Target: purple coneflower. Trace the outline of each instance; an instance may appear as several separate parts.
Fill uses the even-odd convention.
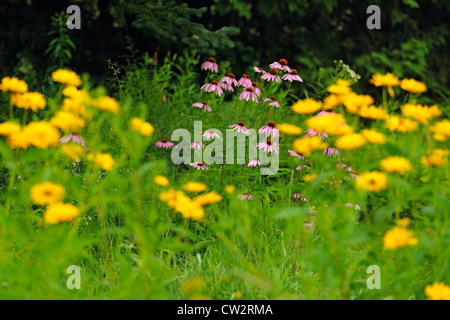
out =
[[[195,141],[191,143],[190,147],[192,148],[201,149],[205,147],[201,142],[202,141],[196,140]]]
[[[229,128],[232,128],[238,132],[241,132],[245,134],[249,134],[249,132],[247,128],[245,127],[245,123],[242,121],[240,121],[236,124],[230,125]]]
[[[162,139],[162,140],[155,143],[155,147],[156,146],[160,148],[169,148],[175,145],[173,144],[175,143],[170,142],[165,139]]]
[[[237,198],[241,200],[252,200],[254,196],[250,194],[246,191],[244,191],[242,195],[238,195],[238,197]]]
[[[329,156],[338,156],[338,158],[340,154],[339,152],[336,148],[328,147],[323,151],[323,153],[324,155]]]
[[[271,98],[265,98],[264,97],[263,102],[273,101],[269,103],[269,106],[276,108],[280,108],[280,104],[278,103],[277,98],[273,97],[269,97]]]
[[[279,137],[279,131],[280,130],[276,129],[276,123],[273,121],[269,121],[267,124],[259,129],[259,133],[266,133],[267,138],[268,137],[272,134],[273,137]]]
[[[201,65],[201,70],[209,70],[216,73],[218,72],[218,66],[216,63],[216,59],[212,57],[211,57]]]
[[[301,165],[295,168],[297,169],[295,170],[302,171],[303,168],[305,168],[309,170],[311,169],[311,166],[305,165]]]
[[[305,202],[307,201],[307,197],[303,196],[302,197],[300,193],[296,193],[291,196],[295,199],[298,199],[302,201],[306,201]]]
[[[316,131],[312,129],[308,129],[307,131],[306,129],[306,134],[303,136],[308,137],[314,136],[318,134],[317,131]],[[322,139],[327,138],[328,138],[328,134],[325,132],[320,132],[319,135]]]
[[[291,69],[291,72],[284,75],[283,75],[282,79],[290,82],[295,81],[303,82],[303,81],[299,75],[296,69]]]
[[[207,167],[201,162],[197,162],[193,163],[189,163],[189,165],[197,169],[198,170],[206,170],[210,168],[208,167]]]
[[[202,90],[206,92],[213,92],[220,97],[223,93],[222,89],[218,82],[216,80],[212,80],[211,82],[206,84],[201,87],[201,91]]]
[[[278,83],[281,83],[282,81],[280,77],[279,75],[278,77],[278,72],[276,68],[271,68],[270,71],[262,76],[261,75],[261,79],[269,81],[274,81]]]
[[[210,130],[205,131],[202,136],[205,137],[210,140],[217,138],[215,137],[220,138],[219,134],[212,129],[208,129]]]
[[[262,69],[262,68],[254,66],[253,68],[256,73],[260,73],[264,74],[267,72]]]
[[[245,88],[242,92],[239,97],[239,100],[244,100],[248,101],[251,98],[254,102],[258,103],[257,95],[255,92],[254,88],[250,86],[250,87]]]
[[[270,68],[275,68],[283,71],[290,72],[291,72],[291,68],[287,65],[287,60],[285,59],[280,59],[279,62],[275,62],[269,65]]]
[[[258,83],[253,81],[252,84],[252,88],[253,88],[256,95],[259,96],[260,96],[262,92],[261,91],[261,90],[258,85]]]
[[[258,160],[256,156],[248,163],[248,167],[252,167],[261,166],[261,164],[259,160]]]
[[[234,87],[238,87],[239,86],[234,74],[232,73],[228,73],[228,75],[222,78],[219,82],[220,83],[226,83],[231,86],[232,84]]]
[[[210,106],[206,104],[208,103],[204,101],[200,102],[198,102],[193,104],[192,106],[200,108],[204,108],[206,111],[211,112],[212,110]]]
[[[251,82],[250,77],[248,74],[243,74],[243,76],[239,79],[238,84],[238,86],[247,87],[251,87],[252,80]]]
[[[355,204],[348,203],[344,205],[346,206],[344,207],[349,207],[353,208],[358,211],[361,211],[361,209],[359,205]]]
[[[261,142],[257,144],[258,149],[262,149],[267,153],[273,152],[271,151],[273,150],[277,155],[279,151],[279,146],[270,139],[268,139],[267,142]]]
[[[298,159],[306,160],[303,156],[292,150],[288,150],[288,151],[292,157],[293,156],[300,158]]]
[[[228,91],[233,92],[234,92],[234,88],[230,85],[227,83],[223,82],[219,82],[218,84],[220,88],[221,88]]]
[[[87,153],[89,150],[88,146],[87,148],[85,142],[81,135],[70,134],[68,135],[63,137],[59,139],[59,141],[61,144],[71,142],[69,141],[73,141],[74,143],[82,145]]]

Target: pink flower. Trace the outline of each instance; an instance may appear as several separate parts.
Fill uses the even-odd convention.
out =
[[[245,192],[241,195],[237,195],[239,196],[237,198],[241,200],[252,200],[254,196],[250,194],[246,191],[243,191]]]
[[[252,167],[261,166],[261,164],[259,160],[258,160],[256,156],[248,163],[248,167]]]
[[[276,129],[276,123],[273,121],[269,121],[267,124],[259,129],[259,133],[266,133],[267,138],[268,137],[272,134],[273,137],[279,137],[279,131],[280,130]]]
[[[274,81],[278,83],[281,83],[282,81],[280,77],[278,76],[278,72],[276,68],[271,68],[270,71],[262,76],[261,75],[261,79],[268,81]]]
[[[287,60],[285,59],[280,59],[279,62],[275,62],[269,65],[270,68],[275,68],[283,71],[290,72],[291,72],[291,68],[287,65]]]
[[[216,73],[218,72],[218,66],[216,63],[216,59],[212,57],[211,57],[201,65],[201,70],[209,70]]]
[[[260,73],[264,74],[267,72],[262,69],[262,68],[254,66],[253,68],[256,73]]]
[[[303,168],[305,168],[309,170],[311,169],[311,167],[307,165],[301,165],[297,167],[296,166],[296,170],[302,171]]]
[[[251,87],[251,83],[252,83],[250,79],[250,76],[247,74],[243,74],[243,76],[239,79],[238,84],[238,86],[247,87]]]
[[[298,159],[306,160],[303,156],[292,150],[288,150],[288,151],[292,157],[293,156],[300,158]]]
[[[197,162],[193,163],[189,163],[189,165],[197,169],[198,170],[206,170],[210,168],[208,167],[207,167],[201,162]]]
[[[346,206],[344,207],[351,207],[358,211],[361,211],[361,209],[359,205],[355,204],[348,203],[344,205]]]
[[[303,81],[299,75],[296,69],[291,69],[291,72],[287,74],[283,75],[282,79],[290,82],[295,81],[303,82]]]
[[[198,102],[193,104],[192,106],[200,108],[204,108],[206,111],[211,112],[212,110],[210,106],[206,104],[208,103],[204,101],[200,102]]]
[[[307,201],[307,197],[303,196],[302,197],[300,193],[296,193],[291,196],[295,199],[298,199],[302,201],[306,201],[305,202]]]
[[[170,142],[165,139],[162,139],[162,140],[155,143],[155,147],[156,146],[160,148],[169,148],[175,145],[173,144],[175,143]]]
[[[226,83],[231,86],[232,84],[234,87],[238,87],[239,86],[234,74],[232,73],[228,73],[228,75],[222,78],[219,82],[220,83]]]
[[[84,140],[81,135],[70,134],[66,136],[61,137],[59,141],[61,144],[71,142],[69,141],[73,141],[74,143],[82,145],[85,149],[86,152],[90,151],[88,147],[86,147]]]
[[[234,88],[229,84],[224,82],[219,82],[218,84],[220,88],[221,88],[228,91],[233,92],[234,92]]]
[[[242,121],[240,121],[236,124],[230,125],[229,128],[233,128],[235,131],[244,133],[245,134],[249,134],[249,132],[247,128],[245,127],[245,123]]]
[[[192,142],[190,146],[191,146],[191,148],[201,149],[205,147],[199,140],[194,140],[196,141]]]
[[[223,93],[221,86],[219,86],[218,82],[214,80],[202,86],[201,89],[202,90],[206,92],[213,92],[220,97]]]
[[[217,138],[215,137],[220,138],[219,134],[212,129],[208,129],[210,130],[205,131],[202,136],[205,137],[210,140]]]
[[[338,150],[334,148],[330,147],[326,148],[323,152],[324,155],[329,156],[338,156],[340,155]]]
[[[255,92],[253,87],[247,87],[247,88],[243,90],[239,97],[239,100],[245,100],[247,101],[251,98],[254,102],[258,103],[257,96]]]
[[[261,91],[258,86],[258,83],[253,81],[252,84],[252,88],[253,88],[256,95],[259,96],[260,96],[262,92]]]
[[[263,102],[273,101],[270,103],[269,102],[269,106],[277,108],[280,108],[280,104],[278,103],[276,98],[275,97],[271,97],[269,98],[265,98],[264,97]]]
[[[318,134],[317,131],[316,131],[312,129],[310,129],[306,130],[306,132],[305,137],[309,137],[314,136]],[[320,134],[319,132],[319,137],[323,138],[321,139],[328,138],[328,134],[325,132],[321,132]]]
[[[273,143],[271,139],[268,139],[267,142],[262,142],[257,144],[258,149],[262,149],[267,153],[273,152],[271,151],[273,150],[277,155],[279,151],[279,146],[275,143]]]

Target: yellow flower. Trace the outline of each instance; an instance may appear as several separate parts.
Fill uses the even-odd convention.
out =
[[[418,122],[409,119],[398,117],[400,116],[388,116],[388,117],[385,124],[389,131],[393,131],[406,132],[416,131],[418,128]]]
[[[106,171],[111,171],[113,167],[114,163],[114,159],[112,158],[111,154],[107,153],[98,153],[96,154],[89,154],[88,156],[88,160],[95,163],[94,164],[95,166],[102,169]]]
[[[413,169],[409,160],[405,158],[396,156],[393,156],[382,159],[380,162],[380,166],[383,171],[390,172],[396,172],[401,174],[405,174],[407,172],[405,171],[410,171]]]
[[[63,186],[49,181],[43,182],[35,185],[31,188],[30,192],[31,196],[31,200],[37,204],[43,206],[54,203],[60,202],[64,199],[65,195],[65,190]]]
[[[205,191],[207,188],[206,184],[199,182],[187,182],[183,187],[183,189],[189,192],[195,193]]]
[[[378,120],[381,119],[385,119],[388,117],[388,113],[382,108],[378,108],[374,106],[362,106],[359,112],[360,116],[365,118]]]
[[[339,96],[334,94],[330,94],[330,95],[324,98],[323,103],[323,110],[330,110],[337,106],[341,103],[341,100]]]
[[[28,86],[26,82],[15,77],[12,78],[8,76],[3,78],[0,84],[0,89],[4,92],[11,91],[9,92],[19,93],[23,93],[28,91]]]
[[[168,178],[162,175],[158,175],[154,177],[154,183],[159,186],[166,187],[170,185]]]
[[[285,123],[283,124],[279,124],[277,125],[277,129],[281,132],[287,135],[298,135],[302,133],[303,131],[303,129],[302,128],[292,124]]]
[[[342,79],[338,79],[335,84],[333,84],[327,87],[326,90],[330,93],[334,94],[339,95],[345,94],[351,92],[351,87],[350,89],[351,82],[347,80]]]
[[[81,85],[82,83],[81,78],[74,72],[70,70],[63,69],[59,69],[55,71],[51,74],[51,76],[53,81],[68,85],[77,87]]]
[[[40,121],[38,122],[30,122],[23,130],[24,134],[28,137],[30,145],[34,146],[41,149],[45,149],[55,146],[59,143],[60,135],[59,131],[50,123],[45,121]]]
[[[388,185],[388,179],[385,173],[377,171],[373,171],[371,172],[366,172],[362,173],[356,181],[356,187],[361,190],[365,191],[376,192],[387,189]]]
[[[322,105],[322,103],[323,102],[317,101],[311,98],[307,98],[307,99],[297,101],[292,107],[291,107],[293,111],[299,114],[310,114],[315,112],[321,109]]]
[[[388,230],[385,234],[383,238],[383,244],[385,250],[395,250],[402,247],[409,245],[415,245],[418,243],[418,239],[413,237],[413,232],[403,227],[397,226],[392,229]]]
[[[357,94],[353,92],[349,92],[351,93],[346,94],[341,97],[341,100],[345,107],[347,112],[349,112],[355,114],[359,112],[361,108],[370,106],[374,103],[374,99],[369,95],[363,95]]]
[[[389,93],[392,97],[394,94],[393,86],[399,86],[399,79],[393,74],[389,72],[382,76],[379,72],[375,75],[373,75],[369,82],[373,84],[377,87],[383,86],[387,87]]]
[[[335,146],[340,149],[347,150],[352,150],[360,147],[366,144],[366,141],[363,135],[359,133],[352,133],[339,137],[335,142]]]
[[[187,219],[191,218],[197,220],[201,220],[205,213],[203,208],[201,204],[193,200],[181,191],[177,191],[173,189],[169,189],[168,191],[164,191],[159,194],[159,200],[166,202],[169,207],[173,207],[176,212],[181,213],[182,216]]]
[[[306,174],[303,178],[304,181],[306,182],[310,182],[314,181],[317,177],[317,174],[315,173],[311,173],[313,174]]]
[[[223,197],[215,191],[212,191],[205,194],[199,195],[192,200],[203,206],[219,202],[223,199]]]
[[[429,120],[442,114],[442,112],[436,105],[430,106],[432,107],[424,106],[423,106],[419,104],[407,104],[401,107],[402,112],[406,117],[410,117],[424,124],[428,124]]]
[[[71,204],[55,203],[50,205],[44,213],[44,217],[45,221],[49,224],[55,224],[63,222],[67,222],[70,221],[79,215],[79,209],[75,206]]]
[[[58,111],[52,118],[50,121],[53,125],[57,127],[62,129],[65,132],[71,131],[72,132],[79,132],[81,128],[85,126],[85,121],[74,113],[67,111]]]
[[[14,122],[10,121],[5,121],[7,122],[0,123],[0,135],[3,136],[9,136],[13,134],[20,133],[21,131],[21,126],[18,124]]]
[[[106,97],[101,97],[96,100],[95,104],[100,110],[110,112],[116,114],[118,114],[120,109],[119,103],[115,99],[111,97],[105,96]]]
[[[447,285],[443,283],[433,283],[433,285],[427,285],[425,289],[425,293],[428,298],[428,300],[450,300],[450,286]]]
[[[425,84],[414,79],[404,79],[400,81],[400,87],[404,90],[413,93],[421,93],[426,91],[427,90],[427,86]]]
[[[84,100],[80,98],[65,98],[62,103],[62,110],[65,111],[72,112],[79,115],[84,116],[85,116],[86,112],[86,110],[84,104]]]
[[[408,218],[402,218],[397,221],[397,226],[401,227],[406,228],[410,225],[410,219]]]
[[[160,200],[166,202],[169,207],[173,207],[175,206],[176,196],[176,192],[173,188],[169,189],[169,190],[161,192],[158,196]]]
[[[65,143],[67,144],[62,144],[59,149],[63,153],[74,161],[76,162],[80,161],[81,157],[81,156],[85,154],[85,150],[81,145],[72,143]]]
[[[234,185],[227,185],[223,187],[225,188],[224,189],[227,194],[232,194],[234,193],[236,188],[235,187]]]
[[[434,139],[439,140],[437,141],[445,142],[450,136],[450,121],[446,119],[447,120],[440,121],[435,123],[431,126],[430,127],[430,131],[434,133]]]
[[[146,122],[139,118],[136,117],[131,120],[131,130],[134,131],[138,132],[144,136],[150,136],[153,134],[154,130],[153,126],[150,123]]]
[[[450,151],[442,149],[433,149],[430,155],[428,152],[428,156],[424,156],[424,154],[421,158],[421,162],[426,166],[431,167],[436,167],[441,166],[447,163],[448,159],[447,160],[447,156],[450,152]]]
[[[318,136],[314,136],[310,137],[304,137],[294,140],[293,145],[294,151],[295,151],[307,157],[311,155],[311,152],[316,150],[323,149],[327,148],[328,144],[323,142],[321,138]]]
[[[368,142],[372,144],[384,144],[386,143],[386,139],[383,133],[377,132],[376,130],[370,129],[363,129],[361,132],[361,133]]]
[[[11,95],[11,101],[10,99],[11,104],[12,104],[19,108],[26,109],[31,109],[35,112],[39,112],[37,111],[44,109],[46,106],[46,102],[45,98],[41,93],[37,92],[26,92],[22,94],[18,93]]]
[[[27,134],[22,130],[17,132],[12,132],[12,133],[8,135],[7,140],[8,145],[12,148],[20,148],[25,149],[29,147],[30,145],[30,140]]]
[[[307,119],[306,123],[307,127],[314,130],[319,133],[325,132],[331,134],[341,134],[344,129],[340,127],[348,127],[344,130],[350,130],[351,131],[350,127],[346,126],[344,117],[342,115],[334,113],[335,114],[326,114],[319,117],[312,117]]]

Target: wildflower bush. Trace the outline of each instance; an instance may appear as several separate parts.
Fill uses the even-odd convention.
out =
[[[147,57],[117,73],[118,65],[110,64],[115,72],[107,88],[92,86],[88,77],[66,69],[53,70],[50,94],[30,91],[25,81],[5,74],[1,81],[2,121],[0,125],[1,182],[0,233],[0,298],[93,299],[449,299],[450,245],[448,183],[449,178],[448,149],[449,130],[448,106],[424,105],[420,95],[427,90],[426,83],[412,79],[399,79],[393,74],[374,74],[369,82],[380,92],[375,97],[351,89],[360,78],[352,70],[339,64],[334,72],[324,74],[318,79],[305,79],[284,58],[262,66],[249,66],[246,74],[234,74],[231,64],[214,59],[185,54],[181,56],[167,56],[158,68]],[[212,163],[205,159],[173,163],[171,154],[181,147],[171,134],[181,127],[193,132],[195,121],[202,121],[202,139],[189,141],[189,151],[193,156],[219,140],[224,147],[228,142],[222,134],[228,129],[245,138],[252,128],[267,139],[257,144],[258,153],[239,164],[219,163]],[[81,289],[71,291],[66,284],[69,266],[80,267]],[[262,175],[260,169],[270,166],[262,160],[269,155],[279,157],[279,168],[273,174]],[[381,272],[379,286],[371,288],[369,266],[377,266]]]

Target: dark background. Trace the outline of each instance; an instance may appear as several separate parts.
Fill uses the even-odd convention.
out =
[[[449,104],[448,91],[449,84],[448,71],[450,67],[449,48],[450,32],[449,21],[450,1],[439,0],[353,1],[322,0],[200,1],[94,0],[51,1],[25,0],[0,0],[0,76],[17,76],[27,81],[32,89],[38,90],[48,82],[50,72],[59,67],[68,67],[80,73],[89,73],[96,84],[103,84],[109,73],[107,59],[117,62],[119,66],[127,63],[131,56],[138,57],[147,53],[149,57],[158,57],[159,64],[167,53],[188,51],[197,52],[205,60],[211,55],[215,56],[218,62],[229,61],[233,72],[240,75],[254,65],[267,68],[269,64],[282,58],[287,59],[290,66],[296,68],[306,83],[314,83],[320,68],[334,68],[334,60],[341,59],[362,77],[359,86],[363,89],[371,90],[367,80],[376,72],[393,72],[400,77],[413,77],[426,83],[429,89],[425,96],[439,103]],[[69,30],[65,28],[66,8],[74,3],[81,8],[81,30]],[[381,9],[381,30],[370,30],[366,28],[367,6],[377,4]],[[62,12],[59,23],[51,20],[53,16]]]

